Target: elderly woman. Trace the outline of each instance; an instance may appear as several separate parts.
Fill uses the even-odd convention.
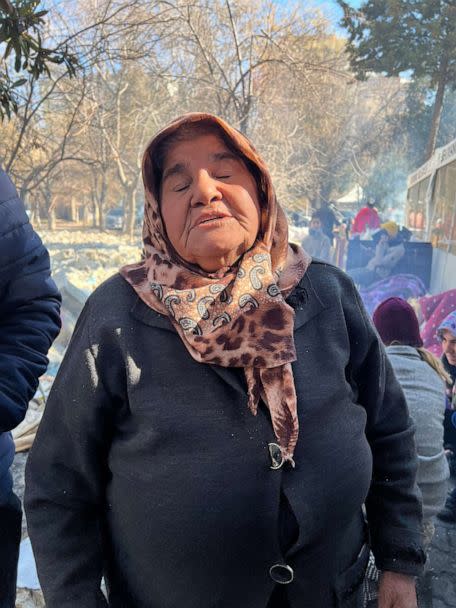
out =
[[[402,392],[350,279],[335,267],[312,261],[300,247],[288,245],[286,218],[275,197],[267,167],[248,140],[218,117],[191,113],[170,124],[151,141],[144,154],[143,173],[146,195],[143,261],[130,265],[99,287],[87,302],[52,391],[28,465],[26,503],[29,528],[47,607],[224,608],[322,608],[362,606],[362,581],[371,545],[382,573],[380,608],[415,608],[414,576],[421,571],[424,555],[421,545],[421,508],[415,487],[416,459],[412,427]],[[99,590],[102,574],[106,581],[108,601]]]

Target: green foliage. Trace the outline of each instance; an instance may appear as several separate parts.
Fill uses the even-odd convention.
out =
[[[405,195],[407,188],[407,176],[410,170],[404,157],[402,149],[395,149],[393,148],[382,154],[376,158],[364,189],[365,194],[367,198],[371,197],[378,201],[378,206],[382,209],[398,206],[405,199]]]
[[[341,23],[348,31],[350,36],[347,46],[351,66],[358,78],[362,80],[367,78],[370,73],[374,72],[392,76],[406,74],[414,80],[424,80],[428,87],[436,91],[433,103],[433,110],[426,150],[426,158],[430,157],[436,146],[445,92],[449,88],[456,89],[456,3],[452,0],[366,0],[358,10],[351,9],[344,0],[336,0],[345,12]]]
[[[407,162],[409,173],[425,162],[427,141],[432,119],[432,109],[433,99],[425,82],[418,80],[409,85],[404,107],[390,119],[390,123],[396,135],[398,143],[401,143],[403,154]],[[456,138],[456,92],[448,90],[445,96],[445,100],[437,142],[438,147],[446,145],[452,140]]]
[[[41,35],[47,10],[39,10],[40,0],[17,0],[13,4],[7,0],[1,0],[0,6],[0,120],[11,117],[11,112],[17,112],[18,104],[15,90],[24,85],[30,80],[36,80],[43,76],[51,77],[50,65],[63,65],[70,76],[74,75],[78,65],[77,58],[65,47],[54,49],[44,47]],[[9,74],[8,63],[9,58],[13,59],[13,68],[16,73],[24,73],[23,77],[15,79]]]
[[[349,32],[348,51],[352,68],[360,79],[365,79],[369,72],[376,72],[391,76],[397,76],[409,71],[413,78],[426,78],[433,88],[439,80],[443,59],[449,63],[446,69],[446,81],[456,85],[456,7],[453,0],[369,0],[363,3],[359,10],[352,9],[344,0],[336,0],[343,9],[345,14],[340,24]]]

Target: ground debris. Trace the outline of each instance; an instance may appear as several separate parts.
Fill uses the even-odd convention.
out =
[[[45,604],[42,592],[38,590],[22,589],[17,589],[16,604],[16,608],[44,608]]]

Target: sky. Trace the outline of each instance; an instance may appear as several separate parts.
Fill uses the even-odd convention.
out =
[[[313,3],[317,5],[334,5],[337,3],[333,0],[313,0]],[[346,0],[348,4],[354,7],[359,7],[362,2],[360,1],[362,0],[355,0],[349,1],[351,0]]]
[[[338,22],[342,16],[342,11],[335,0],[300,0],[303,6],[316,7],[320,8],[332,23],[337,27]],[[356,8],[362,4],[362,0],[346,0],[348,4]],[[276,4],[287,5],[287,0],[275,0]]]

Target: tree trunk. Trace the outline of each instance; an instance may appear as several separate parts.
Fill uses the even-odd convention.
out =
[[[248,136],[249,126],[249,113],[248,109],[246,109],[243,114],[240,120],[240,130],[244,135]]]
[[[94,205],[94,227],[98,227],[101,230],[105,229],[104,228],[104,223],[105,221],[104,212],[101,205],[101,202],[95,200]]]
[[[447,82],[447,78],[448,58],[445,54],[442,59],[437,90],[433,110],[432,122],[426,152],[426,161],[430,158],[434,152],[436,145],[442,111],[446,84]]]
[[[31,223],[38,228],[41,227],[41,221],[40,206],[39,202],[37,198],[35,198],[32,204],[32,210]]]
[[[84,228],[86,228],[90,226],[89,210],[87,206],[85,204],[82,208],[82,223]]]
[[[48,228],[51,232],[52,231],[56,229],[56,218],[55,211],[54,209],[50,209],[48,215]]]
[[[136,212],[137,187],[132,189],[128,198],[128,205],[124,212],[126,212],[125,219],[124,231],[129,235],[131,240],[133,238],[134,228],[135,228]]]
[[[71,195],[70,204],[70,221],[74,222],[78,222],[78,215],[77,202],[75,197]]]
[[[105,203],[107,191],[107,184],[105,172],[103,170],[102,177],[102,181],[100,195],[98,203],[98,207],[99,215],[98,220],[100,229],[104,229],[105,213],[104,214],[105,207]]]

